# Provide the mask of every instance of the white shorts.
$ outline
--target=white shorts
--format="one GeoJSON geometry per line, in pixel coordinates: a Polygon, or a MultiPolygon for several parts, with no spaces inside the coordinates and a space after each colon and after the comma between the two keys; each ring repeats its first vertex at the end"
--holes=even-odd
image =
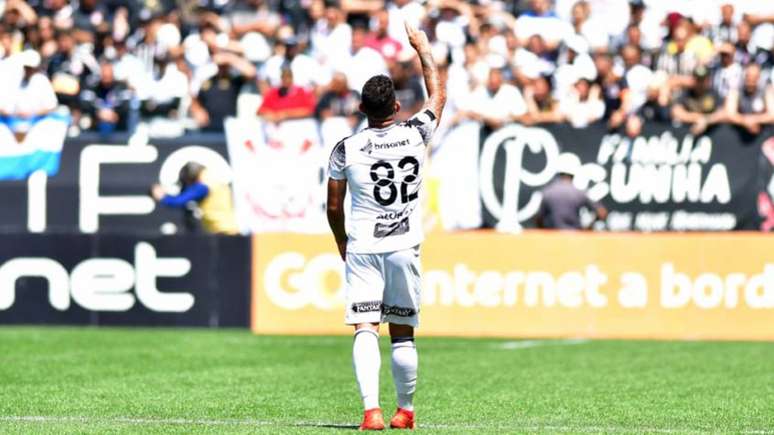
{"type": "Polygon", "coordinates": [[[345,323],[349,325],[364,323],[392,323],[417,327],[420,298],[420,288],[421,284],[420,271],[419,246],[412,248],[393,252],[373,254],[363,254],[347,253],[345,278],[346,282],[345,291],[346,307],[345,323]]]}

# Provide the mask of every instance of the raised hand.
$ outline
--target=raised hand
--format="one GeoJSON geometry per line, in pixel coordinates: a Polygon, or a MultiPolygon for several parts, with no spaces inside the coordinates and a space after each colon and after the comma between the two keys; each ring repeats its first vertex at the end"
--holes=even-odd
{"type": "Polygon", "coordinates": [[[404,26],[410,43],[411,45],[417,52],[428,51],[430,50],[430,44],[427,36],[425,32],[416,28],[407,22],[404,22],[404,26]]]}

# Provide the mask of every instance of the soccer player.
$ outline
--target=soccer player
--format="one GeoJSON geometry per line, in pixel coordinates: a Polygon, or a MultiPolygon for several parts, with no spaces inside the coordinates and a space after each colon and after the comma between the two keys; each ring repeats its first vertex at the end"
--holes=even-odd
{"type": "Polygon", "coordinates": [[[421,111],[405,122],[398,123],[395,118],[400,109],[392,80],[384,75],[373,76],[362,88],[360,109],[367,117],[369,127],[341,141],[334,147],[330,158],[329,170],[327,216],[341,256],[345,262],[346,324],[354,325],[353,364],[365,411],[360,430],[382,430],[385,426],[379,403],[379,375],[381,360],[378,342],[380,323],[388,323],[392,344],[392,373],[397,393],[398,410],[389,425],[393,428],[414,429],[413,396],[416,384],[418,359],[414,339],[414,329],[418,324],[420,285],[419,246],[423,239],[420,193],[423,165],[427,146],[439,122],[446,99],[446,91],[432,57],[430,45],[424,32],[406,24],[406,30],[410,44],[418,53],[429,98],[421,111]],[[348,188],[351,195],[351,206],[349,232],[345,228],[344,198],[348,188]]]}

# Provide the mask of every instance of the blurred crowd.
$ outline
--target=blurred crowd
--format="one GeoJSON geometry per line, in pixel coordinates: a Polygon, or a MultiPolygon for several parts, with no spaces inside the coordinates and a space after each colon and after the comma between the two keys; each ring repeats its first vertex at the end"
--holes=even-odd
{"type": "Polygon", "coordinates": [[[427,31],[448,86],[449,104],[443,121],[448,125],[474,119],[494,128],[509,122],[532,124],[567,122],[578,128],[599,120],[635,136],[647,120],[687,124],[698,134],[713,123],[734,123],[753,133],[774,120],[774,0],[534,0],[514,1],[398,0],[6,0],[0,2],[0,81],[8,90],[0,101],[0,116],[36,117],[66,105],[73,117],[70,135],[89,130],[105,134],[131,130],[146,122],[159,134],[171,136],[194,130],[222,132],[226,116],[260,117],[270,122],[314,116],[322,120],[333,117],[346,118],[354,128],[362,119],[357,110],[360,88],[370,76],[383,73],[393,77],[403,117],[419,109],[425,97],[418,62],[405,37],[403,20],[427,31]]]}

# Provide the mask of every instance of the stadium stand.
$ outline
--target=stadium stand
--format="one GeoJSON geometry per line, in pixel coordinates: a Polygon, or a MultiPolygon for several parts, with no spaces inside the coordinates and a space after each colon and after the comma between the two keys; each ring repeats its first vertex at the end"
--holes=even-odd
{"type": "MultiPolygon", "coordinates": [[[[163,138],[189,143],[200,134],[229,142],[228,161],[235,169],[235,207],[246,208],[244,195],[258,195],[262,215],[291,217],[299,214],[282,208],[302,197],[319,186],[319,177],[309,175],[303,195],[295,180],[274,191],[254,193],[265,180],[240,181],[240,174],[266,173],[305,164],[288,150],[315,151],[313,159],[323,162],[334,143],[361,127],[363,119],[357,110],[360,87],[369,76],[385,72],[393,77],[403,119],[420,107],[424,97],[418,60],[409,47],[402,24],[404,19],[427,31],[447,83],[449,99],[433,148],[436,207],[442,229],[464,229],[493,226],[505,218],[486,191],[485,153],[478,150],[448,152],[467,140],[483,151],[485,139],[500,128],[525,128],[533,153],[548,152],[533,127],[549,130],[561,152],[577,152],[583,164],[608,165],[605,176],[595,176],[593,167],[578,181],[612,210],[605,229],[757,229],[769,216],[772,193],[767,179],[771,168],[752,155],[735,169],[726,160],[736,152],[716,146],[721,139],[741,146],[752,141],[764,142],[774,118],[774,6],[769,2],[739,0],[695,1],[637,0],[612,2],[589,0],[454,1],[312,0],[302,2],[274,0],[149,1],[135,0],[9,0],[0,2],[0,78],[11,90],[0,106],[0,142],[29,142],[52,160],[28,156],[0,162],[0,178],[24,179],[39,168],[56,175],[58,147],[33,143],[35,137],[55,138],[66,125],[67,143],[145,143],[163,138]],[[725,203],[727,214],[739,195],[757,217],[708,220],[697,214],[682,225],[636,224],[637,216],[620,216],[609,201],[632,202],[616,185],[612,164],[650,164],[635,144],[667,134],[683,142],[704,135],[717,144],[710,155],[724,164],[733,201],[709,192],[707,202],[695,194],[682,195],[675,169],[669,202],[725,203]],[[262,144],[288,155],[266,155],[245,170],[234,143],[262,144]],[[616,153],[603,157],[601,144],[620,139],[616,153]],[[45,133],[28,132],[32,125],[45,120],[45,133]],[[479,178],[477,183],[457,182],[454,177],[479,178]],[[480,134],[467,129],[470,123],[482,128],[480,134]],[[595,187],[603,178],[611,187],[595,187]]],[[[504,198],[502,151],[497,151],[493,168],[495,203],[515,198],[504,198]]],[[[537,206],[527,207],[528,192],[515,197],[523,216],[534,216],[537,206]]],[[[243,232],[297,228],[245,224],[236,212],[243,232]]],[[[699,159],[707,167],[694,183],[706,187],[711,161],[699,159]]],[[[689,159],[661,157],[671,165],[696,162],[696,152],[689,159]]],[[[640,210],[648,210],[651,195],[639,190],[640,210]]],[[[548,153],[545,174],[556,173],[548,153]]],[[[525,187],[539,190],[549,179],[525,187]]],[[[535,171],[535,163],[524,159],[525,168],[535,171]]],[[[636,181],[636,167],[628,175],[636,181]]]]}

